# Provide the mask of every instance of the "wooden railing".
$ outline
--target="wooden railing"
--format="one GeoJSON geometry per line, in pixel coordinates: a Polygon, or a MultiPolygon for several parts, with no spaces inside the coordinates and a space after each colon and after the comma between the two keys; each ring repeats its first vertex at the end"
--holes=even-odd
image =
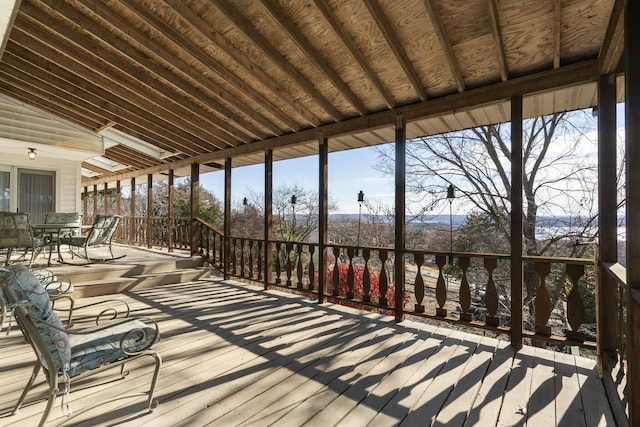
{"type": "MultiPolygon", "coordinates": [[[[403,294],[401,312],[407,315],[437,319],[470,327],[509,333],[511,329],[511,309],[521,310],[525,318],[524,338],[560,344],[577,345],[595,349],[594,334],[585,333],[585,299],[595,292],[583,292],[581,288],[594,290],[596,273],[593,260],[568,258],[524,257],[524,271],[535,276],[538,283],[532,296],[525,293],[524,304],[511,302],[510,257],[505,254],[452,253],[412,250],[403,250],[404,284],[395,279],[395,251],[391,248],[327,245],[326,266],[319,266],[319,246],[313,243],[255,239],[231,236],[225,241],[222,231],[200,219],[195,219],[199,226],[198,253],[226,275],[261,282],[268,286],[288,288],[351,305],[374,307],[382,311],[393,309],[398,291],[403,294]],[[319,290],[321,273],[325,279],[325,289],[319,290]],[[265,262],[266,253],[271,254],[270,264],[265,262]]],[[[154,246],[167,247],[169,229],[173,229],[172,248],[191,248],[191,221],[187,218],[151,218],[151,241],[154,246]]],[[[127,218],[122,220],[120,241],[140,245],[148,244],[147,218],[127,218]]],[[[619,354],[624,356],[624,296],[627,288],[619,281],[620,347],[619,354]]]]}
{"type": "MultiPolygon", "coordinates": [[[[365,248],[346,245],[327,245],[327,267],[318,265],[319,245],[306,242],[272,241],[235,237],[229,237],[228,275],[264,283],[268,286],[287,288],[309,294],[319,295],[319,274],[325,274],[326,282],[323,297],[351,305],[375,307],[381,311],[393,309],[395,292],[403,292],[403,314],[430,318],[501,333],[510,333],[512,308],[509,270],[510,256],[503,254],[446,253],[426,251],[404,250],[405,276],[405,288],[399,287],[394,275],[395,253],[393,249],[372,247],[365,248]],[[270,247],[272,271],[265,272],[266,244],[270,247]]],[[[583,259],[540,257],[524,257],[525,269],[534,272],[539,283],[533,295],[525,295],[525,304],[516,305],[525,315],[524,338],[564,345],[574,345],[596,350],[595,333],[590,334],[585,321],[585,300],[588,296],[580,288],[594,287],[595,267],[593,260],[583,259]]],[[[201,250],[213,264],[224,268],[224,245],[222,232],[212,229],[202,235],[209,236],[201,242],[201,250]]]]}
{"type": "MultiPolygon", "coordinates": [[[[618,396],[623,405],[629,404],[625,396],[628,364],[627,359],[627,307],[629,306],[628,295],[635,299],[640,297],[635,291],[629,292],[626,279],[626,268],[618,263],[608,263],[603,265],[604,282],[600,288],[601,292],[615,293],[615,319],[612,318],[613,307],[606,311],[610,313],[602,313],[601,316],[610,316],[606,321],[611,321],[615,323],[611,329],[615,331],[615,338],[610,348],[602,348],[603,368],[603,378],[608,391],[618,396]]],[[[627,414],[629,408],[623,408],[627,414]]]]}
{"type": "Polygon", "coordinates": [[[145,217],[122,217],[116,236],[116,241],[133,245],[150,245],[160,247],[165,247],[171,249],[190,249],[191,223],[190,218],[145,217]],[[151,221],[151,239],[148,239],[148,221],[151,221]],[[169,230],[172,230],[172,239],[169,239],[169,230]]]}

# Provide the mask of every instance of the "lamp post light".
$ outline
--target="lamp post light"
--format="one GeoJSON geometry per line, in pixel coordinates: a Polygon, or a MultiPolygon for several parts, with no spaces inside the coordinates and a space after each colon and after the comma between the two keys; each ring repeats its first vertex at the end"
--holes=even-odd
{"type": "Polygon", "coordinates": [[[248,206],[248,201],[247,197],[244,197],[242,201],[243,206],[246,206],[244,207],[248,206]]]}
{"type": "Polygon", "coordinates": [[[361,211],[362,205],[364,201],[364,194],[362,190],[360,190],[357,196],[357,200],[359,205],[358,224],[357,241],[357,247],[360,247],[360,241],[361,221],[361,211]]]}
{"type": "Polygon", "coordinates": [[[297,200],[297,198],[295,194],[291,196],[290,202],[292,206],[292,226],[291,239],[293,239],[295,231],[296,223],[295,211],[295,207],[297,200]]]}
{"type": "Polygon", "coordinates": [[[455,188],[451,183],[447,190],[447,199],[449,200],[450,208],[450,246],[449,261],[449,265],[453,265],[453,233],[452,210],[452,202],[455,197],[455,188]]]}

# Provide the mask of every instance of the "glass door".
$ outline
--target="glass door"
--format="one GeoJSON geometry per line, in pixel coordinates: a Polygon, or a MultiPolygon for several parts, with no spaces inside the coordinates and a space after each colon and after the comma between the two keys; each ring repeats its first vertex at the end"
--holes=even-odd
{"type": "Polygon", "coordinates": [[[0,166],[0,211],[7,212],[11,210],[11,190],[11,171],[3,170],[0,166]]]}
{"type": "Polygon", "coordinates": [[[18,205],[18,211],[22,212],[26,212],[30,214],[30,222],[33,224],[39,224],[44,222],[44,218],[46,213],[55,211],[55,191],[56,173],[53,171],[46,171],[27,169],[18,169],[18,192],[19,196],[18,205]]]}

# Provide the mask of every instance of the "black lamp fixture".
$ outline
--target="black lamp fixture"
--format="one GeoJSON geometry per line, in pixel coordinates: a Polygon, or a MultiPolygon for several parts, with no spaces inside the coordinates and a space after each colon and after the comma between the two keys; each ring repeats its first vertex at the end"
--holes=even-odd
{"type": "Polygon", "coordinates": [[[292,226],[291,239],[292,241],[295,233],[296,224],[295,207],[297,200],[297,198],[294,193],[294,195],[292,195],[290,200],[292,207],[292,226]]]}
{"type": "Polygon", "coordinates": [[[242,201],[243,206],[247,207],[246,206],[248,205],[248,201],[247,197],[244,197],[242,201]]]}
{"type": "Polygon", "coordinates": [[[28,148],[28,158],[31,160],[35,160],[37,156],[37,153],[35,148],[28,148]]]}
{"type": "Polygon", "coordinates": [[[455,197],[455,187],[450,183],[447,190],[447,199],[449,200],[450,208],[450,246],[449,261],[449,265],[453,265],[453,233],[452,210],[452,202],[455,197]]]}
{"type": "Polygon", "coordinates": [[[360,190],[357,196],[357,200],[359,205],[358,224],[357,241],[357,245],[359,248],[360,244],[360,240],[361,220],[361,211],[362,205],[364,201],[364,194],[362,190],[360,190]]]}

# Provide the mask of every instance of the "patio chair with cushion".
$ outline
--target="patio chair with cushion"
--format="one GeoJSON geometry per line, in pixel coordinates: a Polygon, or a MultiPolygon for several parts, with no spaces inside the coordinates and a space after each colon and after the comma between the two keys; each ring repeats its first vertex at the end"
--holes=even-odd
{"type": "Polygon", "coordinates": [[[11,262],[11,257],[13,252],[18,250],[23,251],[25,257],[27,252],[31,251],[31,256],[28,264],[30,267],[35,258],[42,250],[42,248],[50,244],[50,238],[46,236],[35,236],[31,225],[29,221],[29,215],[26,213],[0,212],[0,249],[6,250],[6,255],[5,266],[11,262]]]}
{"type": "Polygon", "coordinates": [[[20,265],[12,265],[0,270],[0,285],[7,301],[26,340],[33,348],[36,358],[32,374],[12,413],[17,413],[38,375],[39,371],[43,370],[49,390],[47,394],[47,404],[39,423],[40,427],[46,422],[57,396],[62,395],[61,406],[64,414],[70,416],[69,394],[71,382],[119,365],[121,378],[125,376],[124,365],[133,360],[148,356],[154,359],[155,365],[149,391],[118,394],[113,400],[136,395],[147,395],[147,410],[152,411],[157,405],[157,401],[153,398],[161,364],[161,356],[150,348],[159,339],[159,332],[155,322],[145,323],[140,319],[128,318],[76,331],[66,331],[56,313],[50,308],[49,295],[35,275],[25,267],[20,265]]]}
{"type": "Polygon", "coordinates": [[[92,263],[92,259],[89,256],[88,249],[101,246],[108,246],[111,257],[111,260],[116,259],[113,254],[112,247],[112,241],[120,221],[120,216],[114,215],[97,215],[90,229],[87,231],[85,236],[61,236],[59,240],[59,244],[64,244],[68,245],[72,255],[77,255],[92,263]]]}

